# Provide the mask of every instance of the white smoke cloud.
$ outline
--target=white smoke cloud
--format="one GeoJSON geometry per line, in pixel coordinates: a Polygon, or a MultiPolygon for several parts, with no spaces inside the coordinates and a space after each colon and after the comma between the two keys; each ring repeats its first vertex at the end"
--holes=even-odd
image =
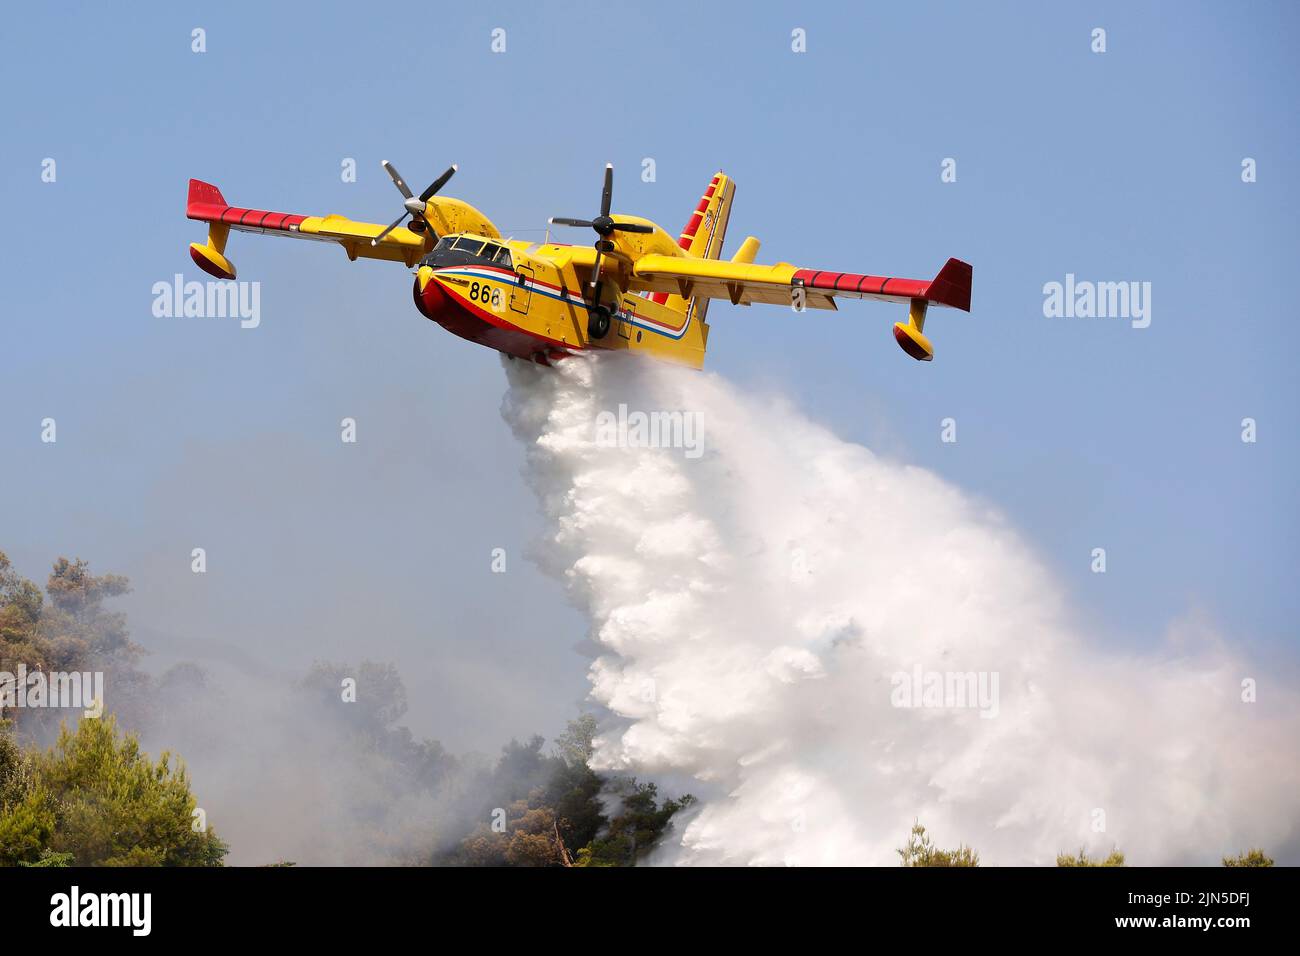
{"type": "Polygon", "coordinates": [[[925,470],[888,461],[830,434],[781,402],[751,398],[716,376],[615,356],[568,359],[552,370],[510,361],[503,415],[528,450],[527,470],[550,527],[535,556],[589,618],[592,638],[602,652],[589,669],[593,696],[617,716],[601,729],[593,767],[688,782],[701,801],[654,862],[758,864],[892,864],[917,817],[943,847],[967,842],[991,864],[1051,864],[1060,851],[1123,849],[1132,863],[1210,863],[1254,844],[1292,853],[1297,836],[1297,709],[1294,696],[1274,689],[1258,703],[1242,702],[1241,681],[1258,675],[1194,624],[1177,626],[1156,652],[1116,653],[1078,635],[1061,592],[1024,540],[995,513],[925,470]],[[699,416],[705,453],[697,458],[672,448],[616,447],[596,440],[596,417],[623,404],[636,411],[679,410],[699,416]],[[998,682],[995,708],[899,707],[894,674],[972,672],[998,682]]]}

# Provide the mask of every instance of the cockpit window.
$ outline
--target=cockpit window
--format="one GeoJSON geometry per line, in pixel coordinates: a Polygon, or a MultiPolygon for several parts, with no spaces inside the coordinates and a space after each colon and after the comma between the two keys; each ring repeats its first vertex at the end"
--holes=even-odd
{"type": "Polygon", "coordinates": [[[487,261],[507,269],[513,269],[512,257],[508,248],[500,243],[462,234],[454,234],[440,237],[433,250],[439,252],[455,251],[459,256],[467,256],[487,261]]]}
{"type": "Polygon", "coordinates": [[[493,263],[507,268],[511,268],[511,259],[509,251],[506,247],[494,242],[488,242],[484,247],[479,254],[480,257],[493,263]]]}

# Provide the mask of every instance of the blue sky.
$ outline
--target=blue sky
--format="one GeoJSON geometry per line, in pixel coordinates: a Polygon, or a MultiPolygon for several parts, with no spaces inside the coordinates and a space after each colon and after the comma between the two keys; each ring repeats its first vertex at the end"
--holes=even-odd
{"type": "Polygon", "coordinates": [[[412,724],[453,744],[489,746],[506,735],[555,731],[585,694],[578,617],[522,557],[540,522],[498,409],[505,384],[495,355],[446,334],[412,309],[409,276],[392,263],[349,263],[337,248],[235,235],[228,250],[243,278],[262,282],[262,325],[153,317],[151,287],[178,272],[200,279],[185,250],[204,230],[183,217],[187,178],[213,181],[233,204],[389,222],[401,209],[379,161],[386,158],[422,185],[455,160],[461,170],[445,192],[468,199],[516,236],[595,207],[604,162],[616,164],[615,210],[649,216],[675,233],[718,167],[739,183],[726,254],[748,233],[763,239],[763,261],[926,278],[954,255],[975,265],[973,313],[933,313],[934,363],[914,364],[890,340],[897,308],[851,302],[836,315],[714,305],[708,367],[752,388],[787,395],[842,436],[934,470],[1006,513],[1060,578],[1081,617],[1104,642],[1146,645],[1193,611],[1258,658],[1295,664],[1297,546],[1296,318],[1289,290],[1299,256],[1294,4],[665,4],[136,4],[129,15],[100,4],[29,4],[12,12],[0,46],[6,97],[2,183],[5,347],[0,355],[0,546],[33,578],[65,552],[131,576],[134,630],[159,660],[201,653],[298,673],[314,658],[396,660],[412,695],[412,724]],[[1085,279],[1152,283],[1152,323],[1043,317],[1044,282],[1085,279]],[[338,420],[358,418],[359,448],[340,447],[338,420]],[[485,574],[492,547],[514,556],[508,575],[485,574]],[[209,549],[209,575],[188,573],[195,544],[209,549]],[[44,417],[58,420],[57,445],[38,441],[44,417]],[[1107,574],[1089,572],[1093,547],[1107,548],[1107,574]],[[1258,442],[1240,441],[1242,418],[1257,419],[1258,442]],[[944,417],[957,419],[957,443],[939,441],[944,417]],[[207,53],[191,53],[192,28],[206,29],[207,53]],[[792,29],[807,30],[807,53],[791,52],[792,29]],[[1244,157],[1257,161],[1258,182],[1241,182],[1244,157]],[[957,182],[941,183],[940,163],[955,158],[957,182]],[[357,160],[358,182],[341,181],[343,159],[357,160]],[[57,160],[57,182],[40,181],[44,158],[57,160]],[[657,181],[640,180],[643,157],[655,159],[657,181]],[[495,27],[506,30],[506,53],[490,51],[495,27]],[[1090,50],[1095,27],[1106,29],[1106,53],[1090,50]]]}

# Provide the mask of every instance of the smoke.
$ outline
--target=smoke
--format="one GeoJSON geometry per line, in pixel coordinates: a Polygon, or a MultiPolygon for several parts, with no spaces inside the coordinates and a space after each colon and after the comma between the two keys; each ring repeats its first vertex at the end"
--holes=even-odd
{"type": "Polygon", "coordinates": [[[434,853],[448,847],[470,830],[475,788],[487,770],[487,760],[452,756],[433,741],[419,741],[397,723],[406,710],[405,690],[394,666],[363,661],[359,666],[317,664],[305,675],[279,675],[208,660],[177,665],[151,684],[147,698],[117,698],[127,709],[127,726],[140,731],[143,747],[154,754],[166,748],[183,756],[205,818],[229,844],[231,865],[260,865],[288,859],[302,865],[344,865],[427,864],[434,853]],[[342,702],[342,678],[356,682],[355,703],[342,702]]]}
{"type": "MultiPolygon", "coordinates": [[[[120,729],[137,734],[143,750],[157,757],[166,750],[184,763],[204,819],[230,847],[228,864],[263,865],[289,860],[301,865],[426,865],[454,846],[487,816],[484,803],[505,802],[526,785],[480,754],[451,754],[436,741],[416,739],[400,721],[406,710],[406,690],[395,666],[364,661],[352,666],[317,663],[304,674],[279,674],[210,657],[199,663],[186,660],[155,678],[120,660],[95,663],[107,671],[106,712],[116,718],[120,729]],[[344,702],[343,680],[352,681],[357,691],[344,702]]],[[[38,747],[54,744],[61,722],[74,728],[80,714],[50,708],[23,713],[23,740],[38,747]]]]}
{"type": "Polygon", "coordinates": [[[816,426],[784,403],[746,396],[718,376],[604,355],[566,360],[551,370],[509,361],[503,416],[527,449],[526,470],[549,524],[534,557],[587,616],[598,655],[590,667],[591,696],[612,712],[596,742],[592,767],[676,782],[701,798],[653,862],[712,864],[892,864],[918,817],[941,845],[972,844],[987,864],[1051,864],[1059,851],[1123,849],[1132,863],[1210,863],[1254,844],[1295,855],[1298,709],[1293,697],[1243,702],[1243,680],[1259,676],[1196,619],[1179,623],[1143,654],[1107,650],[1077,632],[1060,590],[1029,547],[998,515],[924,469],[887,461],[816,426]],[[627,430],[611,442],[606,426],[614,414],[631,425],[636,412],[675,411],[694,417],[703,434],[703,455],[653,445],[645,431],[627,430]]]}

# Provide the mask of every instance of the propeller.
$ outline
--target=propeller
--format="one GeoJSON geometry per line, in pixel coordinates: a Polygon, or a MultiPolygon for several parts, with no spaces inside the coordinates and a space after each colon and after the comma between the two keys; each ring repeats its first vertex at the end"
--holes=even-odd
{"type": "Polygon", "coordinates": [[[453,164],[421,193],[418,198],[414,196],[401,175],[391,163],[384,159],[381,164],[403,196],[405,212],[370,242],[372,246],[378,245],[389,233],[400,225],[408,216],[412,217],[412,231],[422,232],[428,229],[431,235],[433,231],[425,216],[426,202],[442,188],[457,171],[457,164],[453,164]]]}
{"type": "Polygon", "coordinates": [[[653,233],[653,227],[644,224],[617,222],[610,217],[613,183],[613,164],[606,164],[599,217],[590,220],[562,217],[553,217],[548,221],[552,224],[580,228],[592,228],[599,236],[594,246],[597,252],[592,277],[592,299],[596,312],[605,317],[605,328],[607,328],[608,311],[601,303],[601,262],[603,253],[612,252],[614,247],[609,238],[614,232],[622,232],[648,234],[653,233]]]}

